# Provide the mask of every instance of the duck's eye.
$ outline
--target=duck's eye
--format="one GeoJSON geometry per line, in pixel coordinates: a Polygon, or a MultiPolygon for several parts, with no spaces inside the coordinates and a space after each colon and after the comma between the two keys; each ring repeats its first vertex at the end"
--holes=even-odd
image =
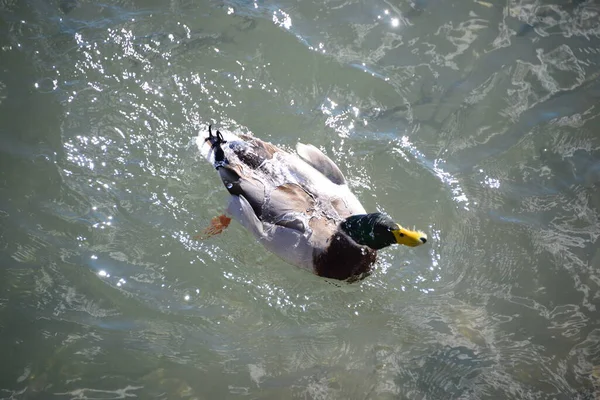
{"type": "Polygon", "coordinates": [[[399,235],[400,237],[404,237],[405,236],[404,233],[400,233],[399,235]]]}

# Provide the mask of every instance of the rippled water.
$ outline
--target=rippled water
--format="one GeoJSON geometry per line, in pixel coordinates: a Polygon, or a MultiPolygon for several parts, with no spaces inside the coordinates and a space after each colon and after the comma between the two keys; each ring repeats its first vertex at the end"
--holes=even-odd
{"type": "Polygon", "coordinates": [[[106,0],[0,0],[0,355],[0,398],[138,398],[483,399],[593,399],[600,396],[600,128],[600,8],[595,1],[463,1],[276,1],[106,0]],[[426,247],[385,249],[374,274],[362,282],[339,286],[288,265],[266,252],[236,223],[218,237],[201,242],[191,239],[225,208],[227,195],[213,169],[197,156],[191,139],[211,121],[223,129],[241,129],[291,149],[299,139],[320,147],[338,163],[367,210],[384,210],[401,223],[426,230],[431,238],[426,247]]]}

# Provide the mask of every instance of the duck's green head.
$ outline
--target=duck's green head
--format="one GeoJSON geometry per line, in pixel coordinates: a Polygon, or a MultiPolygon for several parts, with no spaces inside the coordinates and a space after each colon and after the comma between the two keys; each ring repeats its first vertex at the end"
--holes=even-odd
{"type": "Polygon", "coordinates": [[[427,235],[420,231],[407,229],[394,222],[391,218],[384,214],[380,213],[373,213],[369,214],[354,215],[349,217],[340,224],[341,229],[359,244],[364,245],[376,250],[395,244],[401,244],[412,247],[418,246],[427,242],[427,235]]]}

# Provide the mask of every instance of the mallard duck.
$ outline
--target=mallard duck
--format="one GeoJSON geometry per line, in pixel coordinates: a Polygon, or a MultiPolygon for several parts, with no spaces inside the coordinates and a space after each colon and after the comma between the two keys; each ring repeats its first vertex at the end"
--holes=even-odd
{"type": "MultiPolygon", "coordinates": [[[[197,145],[201,153],[216,169],[230,196],[226,213],[240,223],[255,236],[265,248],[291,264],[307,269],[320,276],[341,280],[354,279],[367,276],[376,260],[377,251],[393,244],[401,244],[413,247],[427,243],[427,235],[421,231],[407,229],[396,223],[388,216],[380,212],[368,213],[347,185],[346,179],[336,164],[313,145],[298,143],[294,154],[250,135],[216,131],[214,135],[210,125],[207,134],[200,134],[197,138],[197,145]]],[[[218,233],[228,225],[230,218],[224,215],[213,219],[213,227],[207,232],[212,235],[218,233]]]]}

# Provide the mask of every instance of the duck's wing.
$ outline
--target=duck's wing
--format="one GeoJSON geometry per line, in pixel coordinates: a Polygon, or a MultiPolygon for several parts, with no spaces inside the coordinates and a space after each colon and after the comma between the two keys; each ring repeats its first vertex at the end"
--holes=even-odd
{"type": "Polygon", "coordinates": [[[344,185],[346,182],[344,176],[338,166],[327,156],[314,146],[309,144],[297,143],[296,149],[299,156],[306,162],[318,171],[320,172],[332,182],[338,185],[344,185]]]}
{"type": "Polygon", "coordinates": [[[365,209],[357,198],[350,189],[341,171],[335,163],[318,149],[312,145],[297,143],[297,151],[300,158],[318,172],[314,173],[304,170],[303,173],[307,177],[306,181],[312,183],[311,187],[316,194],[328,199],[340,218],[345,218],[351,215],[366,213],[365,209]]]}
{"type": "Polygon", "coordinates": [[[227,212],[243,225],[262,244],[270,251],[291,264],[308,269],[313,271],[313,248],[308,237],[298,230],[284,226],[263,221],[259,219],[249,201],[242,195],[231,196],[227,212]]]}
{"type": "Polygon", "coordinates": [[[306,213],[314,208],[314,200],[300,185],[293,183],[288,183],[275,187],[270,186],[268,182],[261,179],[259,175],[249,173],[239,166],[224,165],[219,167],[218,171],[225,186],[232,196],[243,196],[252,209],[256,217],[261,221],[294,229],[302,233],[306,232],[307,224],[306,213]]]}
{"type": "Polygon", "coordinates": [[[298,231],[304,233],[308,228],[309,213],[311,213],[315,206],[314,199],[300,185],[293,183],[286,183],[275,188],[271,192],[269,197],[264,203],[263,208],[262,219],[273,223],[277,225],[284,226],[298,231]]]}

